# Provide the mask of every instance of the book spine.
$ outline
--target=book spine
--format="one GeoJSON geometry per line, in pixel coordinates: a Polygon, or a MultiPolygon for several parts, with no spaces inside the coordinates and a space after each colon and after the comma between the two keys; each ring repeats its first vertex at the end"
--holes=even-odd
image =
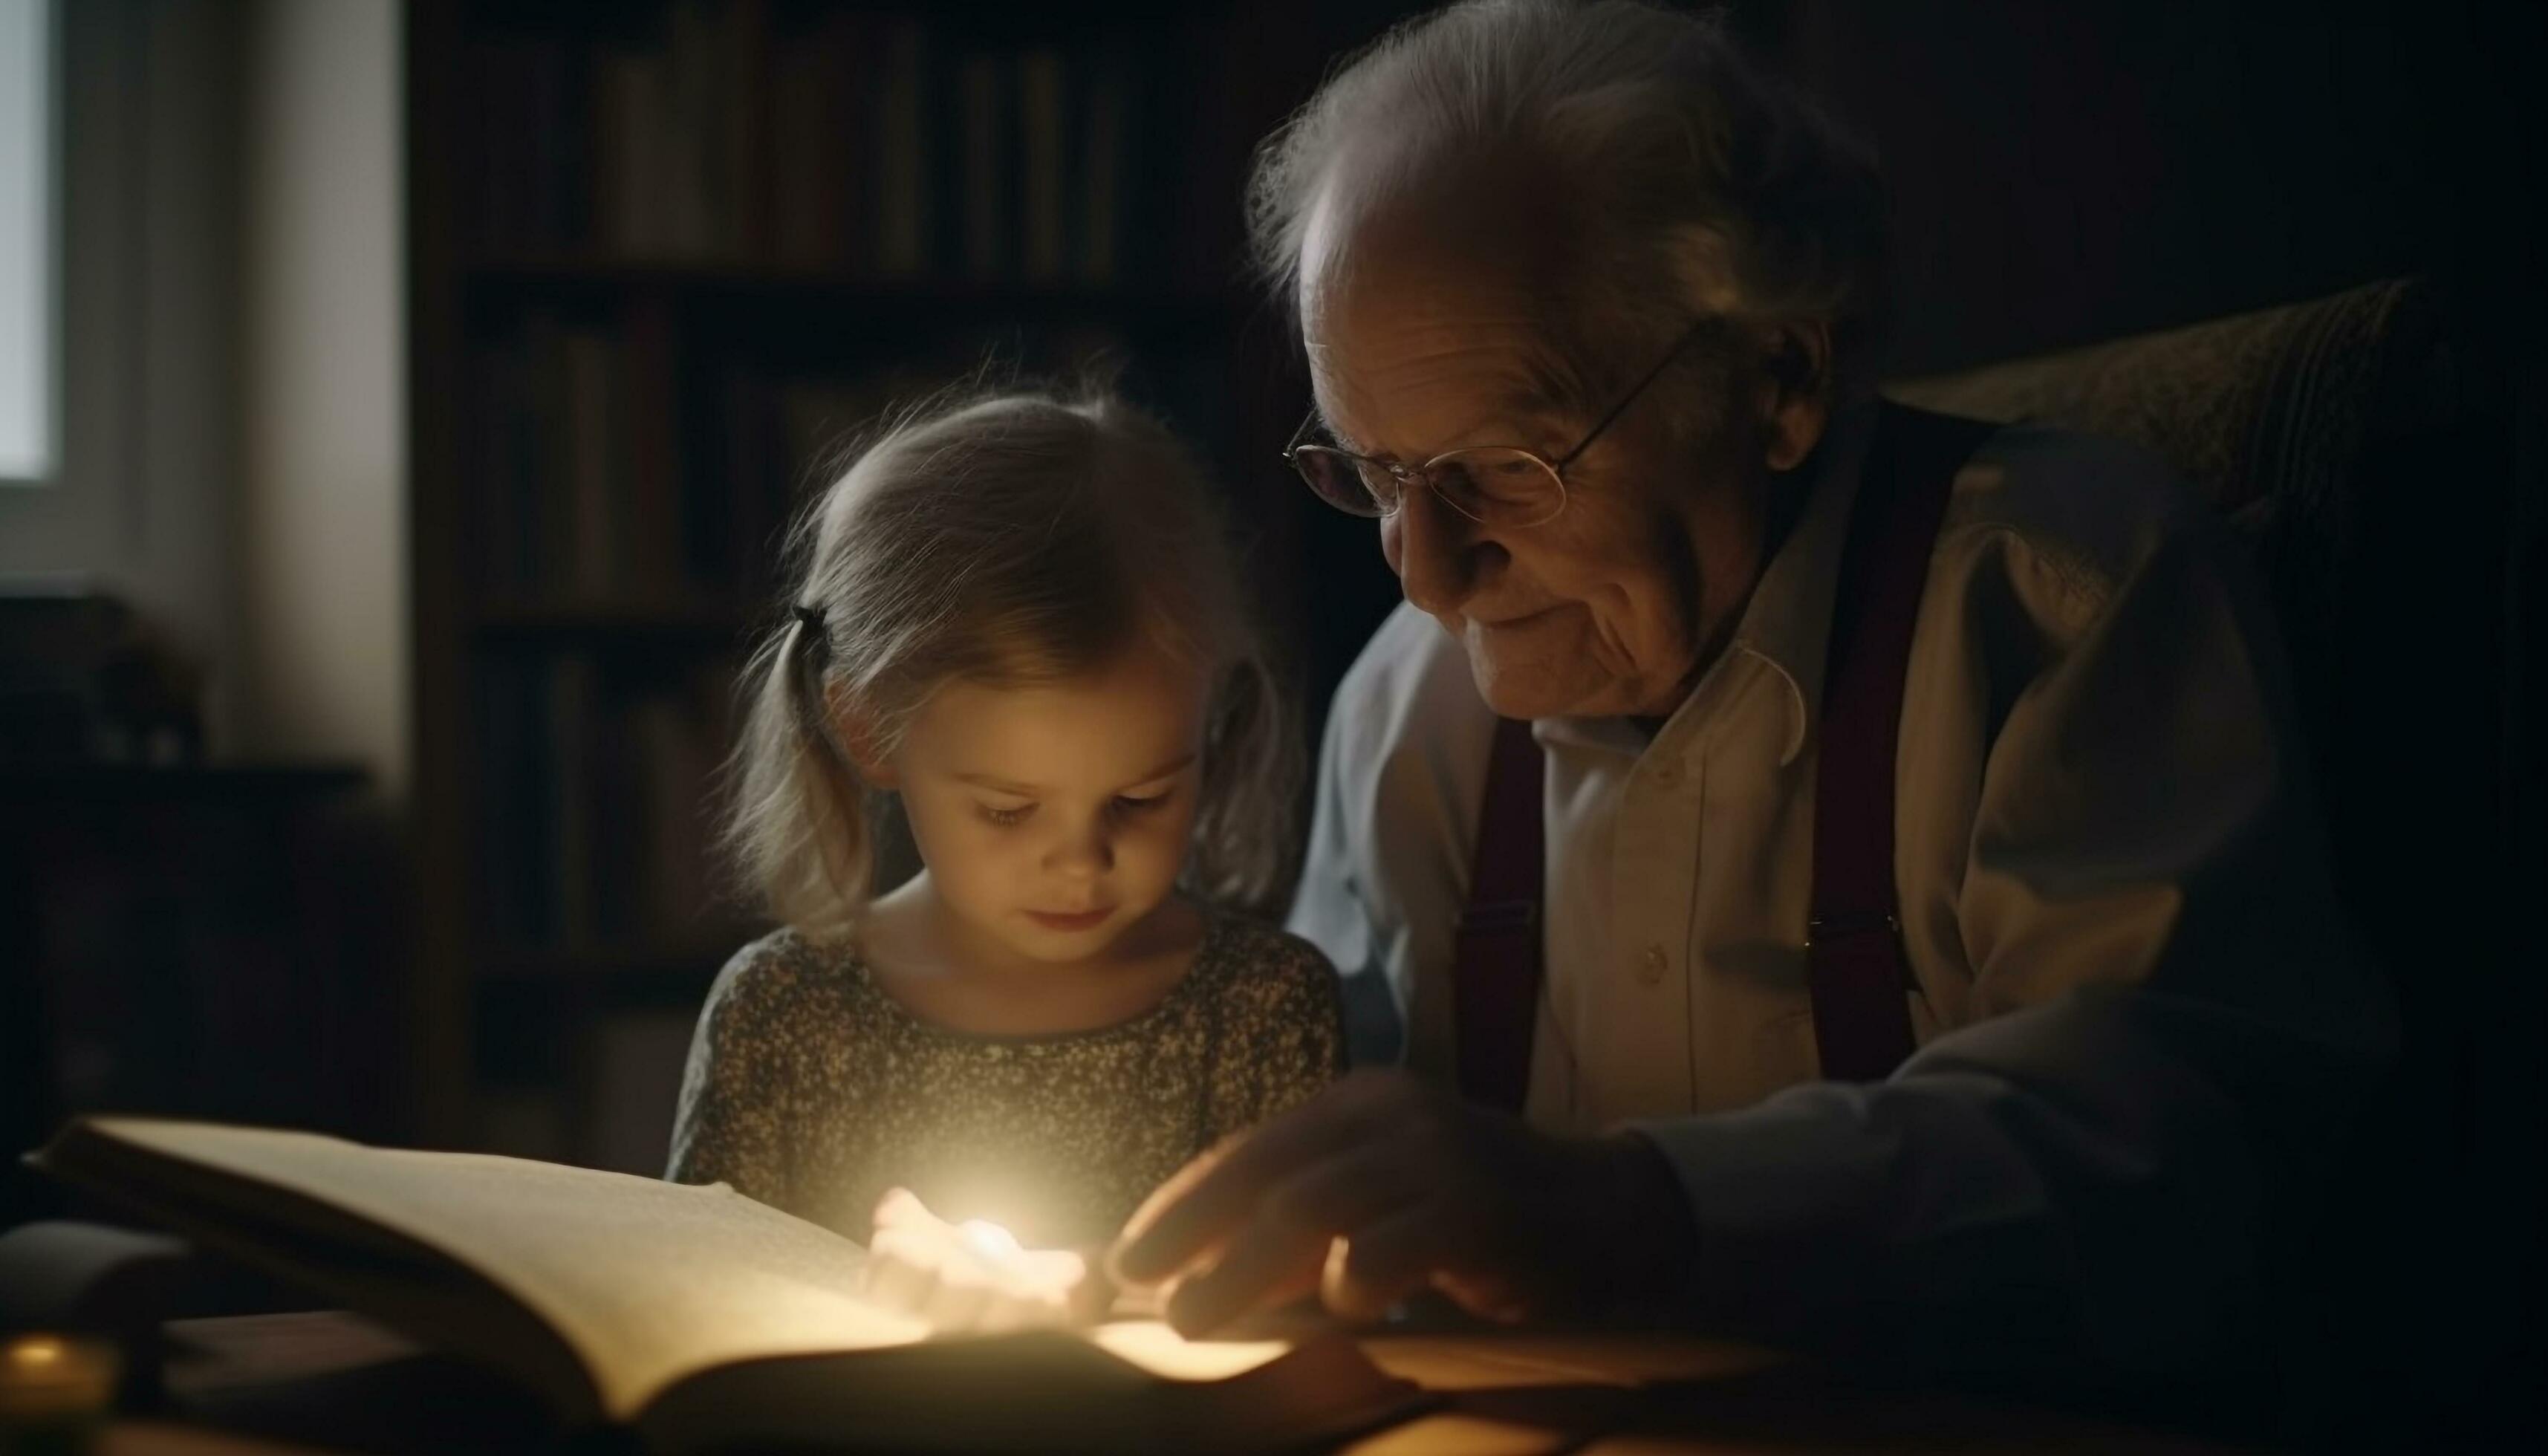
{"type": "Polygon", "coordinates": [[[513,211],[526,200],[527,179],[514,176],[520,153],[502,141],[527,114],[525,84],[513,62],[519,48],[484,41],[471,46],[465,63],[467,91],[477,99],[477,105],[460,109],[458,120],[470,208],[462,234],[482,252],[495,253],[514,243],[521,230],[513,211]]]}
{"type": "Polygon", "coordinates": [[[593,839],[591,815],[593,779],[594,673],[592,663],[579,656],[563,656],[552,662],[547,685],[550,752],[548,794],[550,807],[556,942],[568,948],[586,949],[597,942],[599,929],[593,870],[593,839]]]}
{"type": "Polygon", "coordinates": [[[621,334],[618,402],[621,408],[615,430],[627,493],[625,508],[617,512],[623,542],[621,587],[658,599],[689,596],[695,582],[682,543],[685,528],[681,473],[681,401],[674,377],[679,350],[673,308],[657,295],[633,306],[621,334]]]}
{"type": "Polygon", "coordinates": [[[771,256],[769,176],[764,162],[768,156],[772,66],[767,9],[762,0],[731,0],[724,15],[716,166],[725,175],[722,190],[726,212],[722,230],[727,256],[758,262],[771,256]]]}
{"type": "Polygon", "coordinates": [[[861,265],[861,251],[850,244],[853,222],[869,216],[862,198],[866,169],[859,164],[867,134],[860,114],[860,79],[853,17],[831,16],[807,38],[774,47],[770,64],[768,164],[770,249],[779,265],[811,271],[849,271],[861,265]]]}
{"type": "Polygon", "coordinates": [[[876,271],[886,277],[915,277],[927,269],[933,219],[925,66],[928,49],[920,23],[906,19],[893,22],[884,34],[875,103],[875,148],[876,190],[874,254],[876,271]]]}
{"type": "Polygon", "coordinates": [[[542,816],[532,811],[538,798],[528,790],[536,766],[537,745],[532,741],[530,703],[520,660],[500,657],[481,665],[471,678],[471,708],[485,771],[482,807],[476,822],[474,917],[481,938],[519,945],[547,935],[546,910],[538,901],[546,858],[541,838],[542,816]]]}
{"type": "Polygon", "coordinates": [[[596,170],[605,250],[634,260],[661,256],[669,249],[667,160],[664,144],[668,90],[663,59],[645,53],[617,52],[603,56],[596,66],[594,100],[598,162],[596,170]]]}
{"type": "Polygon", "coordinates": [[[573,448],[573,410],[569,385],[567,328],[559,316],[544,310],[526,321],[521,343],[524,395],[523,441],[529,468],[524,473],[534,519],[529,533],[531,569],[529,586],[542,595],[570,594],[581,587],[573,492],[578,473],[573,448]]]}
{"type": "Polygon", "coordinates": [[[1064,215],[1066,123],[1063,57],[1056,49],[1030,50],[1018,58],[1018,78],[1022,241],[1021,272],[1031,282],[1051,283],[1063,277],[1066,248],[1064,215]]]}
{"type": "Polygon", "coordinates": [[[661,943],[683,944],[695,937],[706,920],[711,898],[711,876],[706,848],[714,840],[709,801],[719,740],[712,696],[703,698],[695,683],[684,682],[641,700],[630,709],[626,726],[637,768],[634,801],[642,807],[637,832],[632,838],[643,859],[634,882],[642,886],[645,911],[639,928],[661,943]]]}
{"type": "Polygon", "coordinates": [[[726,365],[721,387],[725,509],[702,510],[690,537],[691,561],[715,581],[738,584],[755,583],[767,572],[782,522],[786,519],[787,487],[770,448],[777,430],[768,385],[757,370],[738,362],[726,365]]]}
{"type": "Polygon", "coordinates": [[[526,46],[527,111],[522,131],[508,139],[527,171],[525,235],[518,241],[534,252],[562,250],[573,239],[572,198],[578,160],[570,98],[570,64],[567,46],[553,42],[537,42],[526,46]]]}
{"type": "Polygon", "coordinates": [[[481,598],[521,589],[526,572],[519,545],[531,486],[518,453],[523,426],[523,384],[516,350],[507,343],[483,348],[471,383],[479,401],[469,423],[478,463],[474,483],[479,503],[475,535],[479,545],[471,557],[471,584],[481,598]]]}
{"type": "Polygon", "coordinates": [[[1078,275],[1086,285],[1111,286],[1121,271],[1121,236],[1125,208],[1127,160],[1131,144],[1131,82],[1129,61],[1119,48],[1107,47],[1095,52],[1089,71],[1081,175],[1083,202],[1078,275]]]}
{"type": "Polygon", "coordinates": [[[1006,233],[1005,183],[1002,138],[1002,67],[998,56],[979,54],[966,56],[957,68],[956,82],[960,141],[964,268],[976,281],[998,278],[1004,272],[1006,233]]]}
{"type": "Polygon", "coordinates": [[[565,479],[570,492],[571,531],[566,578],[580,595],[592,600],[610,596],[619,586],[612,474],[617,457],[617,434],[614,402],[614,362],[607,338],[580,330],[567,336],[564,344],[565,451],[569,466],[565,479]]]}
{"type": "Polygon", "coordinates": [[[717,252],[722,179],[713,170],[711,140],[720,107],[720,30],[718,18],[703,0],[681,0],[672,7],[664,64],[668,102],[657,118],[665,168],[664,252],[669,256],[695,260],[717,252]]]}

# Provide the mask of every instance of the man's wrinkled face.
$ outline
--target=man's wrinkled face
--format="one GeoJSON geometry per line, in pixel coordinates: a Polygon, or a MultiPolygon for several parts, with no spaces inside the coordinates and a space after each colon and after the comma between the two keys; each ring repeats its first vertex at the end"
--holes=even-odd
{"type": "MultiPolygon", "coordinates": [[[[1519,529],[1488,528],[1460,514],[1429,490],[1410,490],[1381,527],[1383,549],[1409,599],[1462,642],[1481,692],[1500,714],[1517,717],[1670,715],[1730,631],[1763,563],[1765,471],[1757,427],[1731,398],[1694,408],[1685,389],[1650,391],[1565,470],[1568,504],[1554,519],[1519,529]]],[[[1547,332],[1545,271],[1519,248],[1468,247],[1414,229],[1365,227],[1344,242],[1352,265],[1304,290],[1304,327],[1320,412],[1341,447],[1412,465],[1466,445],[1520,445],[1554,462],[1578,442],[1611,402],[1559,402],[1536,368],[1547,332]]]]}

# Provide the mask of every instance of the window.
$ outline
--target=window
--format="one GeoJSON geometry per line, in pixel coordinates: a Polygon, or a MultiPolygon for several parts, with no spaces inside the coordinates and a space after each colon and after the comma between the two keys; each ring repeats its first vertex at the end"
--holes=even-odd
{"type": "Polygon", "coordinates": [[[59,218],[52,0],[0,0],[0,484],[46,483],[53,475],[57,456],[58,414],[56,274],[59,218]]]}

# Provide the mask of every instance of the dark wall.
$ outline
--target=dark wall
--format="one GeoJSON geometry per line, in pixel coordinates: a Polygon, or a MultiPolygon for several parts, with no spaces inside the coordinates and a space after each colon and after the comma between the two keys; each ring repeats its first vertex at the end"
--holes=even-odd
{"type": "Polygon", "coordinates": [[[2523,169],[2534,166],[2514,72],[2539,54],[2537,8],[2498,4],[2219,3],[1796,0],[1757,8],[1766,41],[1879,147],[1896,198],[1897,368],[1904,373],[1945,369],[2319,295],[2375,277],[2419,270],[2538,294],[2518,272],[2523,169]]]}

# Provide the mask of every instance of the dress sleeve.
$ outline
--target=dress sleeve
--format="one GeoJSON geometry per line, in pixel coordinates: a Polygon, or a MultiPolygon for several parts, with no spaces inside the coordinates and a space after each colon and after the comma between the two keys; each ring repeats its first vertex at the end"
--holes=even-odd
{"type": "Polygon", "coordinates": [[[2118,574],[2089,573],[2009,537],[1959,608],[1975,693],[2008,706],[1986,748],[1952,924],[1973,977],[1969,1024],[1932,1040],[1884,1083],[1800,1085],[1732,1115],[1644,1124],[1690,1197],[1707,1306],[1785,1341],[1909,1350],[1947,1364],[1993,1368],[2085,1358],[2108,1370],[2200,1369],[2247,1337],[2272,1237],[2268,1213],[2308,1181],[2390,1049],[2390,1007],[2342,931],[2274,637],[2261,597],[2210,520],[2176,519],[2147,530],[2118,574]]]}
{"type": "Polygon", "coordinates": [[[1235,999],[1214,1108],[1214,1138],[1248,1129],[1307,1100],[1342,1072],[1345,1060],[1342,1009],[1336,970],[1316,949],[1289,935],[1268,935],[1266,947],[1242,972],[1242,991],[1235,999]]]}
{"type": "Polygon", "coordinates": [[[784,1002],[794,977],[782,954],[766,941],[741,951],[719,975],[703,1007],[688,1054],[674,1127],[667,1180],[691,1184],[726,1183],[742,1194],[774,1207],[790,1208],[795,1191],[794,1164],[784,1123],[788,1042],[784,1035],[784,1002]]]}

